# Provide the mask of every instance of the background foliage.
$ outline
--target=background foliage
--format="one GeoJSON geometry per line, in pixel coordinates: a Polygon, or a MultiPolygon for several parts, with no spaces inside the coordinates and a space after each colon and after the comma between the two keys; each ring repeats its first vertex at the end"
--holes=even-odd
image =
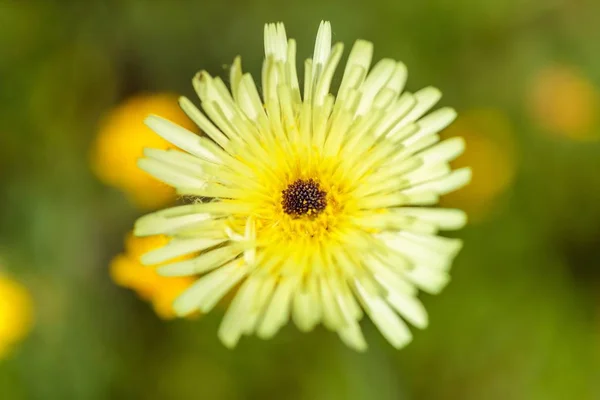
{"type": "MultiPolygon", "coordinates": [[[[266,0],[183,1],[175,0],[2,1],[0,8],[0,273],[28,288],[32,303],[33,324],[28,336],[0,359],[0,399],[204,398],[209,399],[528,399],[600,399],[600,52],[600,2],[589,0],[532,0],[332,1],[274,2],[266,0]],[[297,38],[299,58],[309,57],[320,19],[332,20],[335,41],[345,41],[347,50],[358,37],[375,42],[376,59],[388,57],[405,61],[409,69],[409,90],[432,84],[444,91],[443,104],[457,107],[459,119],[445,134],[466,136],[469,149],[458,163],[473,165],[474,183],[443,202],[468,209],[472,223],[459,234],[467,244],[453,267],[453,283],[438,297],[422,296],[430,312],[431,326],[403,351],[394,351],[367,321],[363,323],[371,349],[366,354],[353,353],[322,327],[305,336],[289,325],[273,341],[245,338],[233,352],[218,343],[216,332],[223,310],[191,320],[163,320],[134,292],[115,285],[108,270],[112,259],[124,249],[124,240],[135,218],[159,201],[150,187],[134,176],[124,184],[108,179],[124,165],[98,167],[97,154],[133,159],[145,141],[141,122],[146,106],[132,110],[131,101],[146,101],[159,112],[168,107],[151,101],[178,93],[192,96],[191,78],[200,68],[224,77],[234,56],[241,53],[245,69],[259,77],[262,56],[262,27],[265,22],[284,20],[289,36],[297,38]],[[98,150],[110,120],[123,136],[98,150]]],[[[163,189],[160,201],[170,201],[163,189]]]]}

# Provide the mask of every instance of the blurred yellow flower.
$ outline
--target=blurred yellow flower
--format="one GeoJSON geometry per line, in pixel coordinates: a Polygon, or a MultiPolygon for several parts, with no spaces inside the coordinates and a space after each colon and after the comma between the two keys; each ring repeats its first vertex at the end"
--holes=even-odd
{"type": "Polygon", "coordinates": [[[600,133],[598,129],[594,129],[598,119],[597,113],[600,108],[600,96],[596,88],[581,72],[574,68],[566,66],[552,66],[541,70],[535,77],[532,83],[528,99],[530,115],[540,127],[550,133],[574,140],[592,140],[600,138],[600,133]]]}
{"type": "Polygon", "coordinates": [[[477,109],[464,112],[459,119],[442,133],[443,137],[462,136],[466,142],[466,149],[464,155],[451,163],[454,168],[458,168],[468,165],[472,167],[473,173],[471,184],[458,191],[446,195],[442,200],[443,205],[449,207],[459,207],[468,212],[470,222],[477,222],[486,218],[493,209],[494,201],[513,181],[516,170],[516,153],[513,132],[507,117],[502,112],[492,109],[477,109]]]}
{"type": "Polygon", "coordinates": [[[0,358],[4,357],[10,350],[13,346],[27,335],[31,328],[33,319],[32,314],[32,301],[28,290],[23,286],[17,282],[4,276],[0,276],[0,358]]]}
{"type": "Polygon", "coordinates": [[[172,302],[177,297],[195,281],[192,277],[164,277],[157,274],[155,267],[148,267],[141,264],[139,259],[142,254],[167,244],[169,240],[164,236],[160,235],[141,238],[129,234],[126,240],[124,253],[118,255],[112,260],[110,270],[111,276],[114,282],[121,286],[133,289],[143,299],[151,303],[157,315],[165,320],[175,317],[172,307],[172,302]]]}
{"type": "Polygon", "coordinates": [[[154,134],[149,128],[144,125],[143,120],[148,114],[159,113],[193,131],[197,131],[194,125],[177,105],[177,96],[170,94],[154,94],[132,97],[111,111],[101,123],[97,138],[92,148],[91,161],[94,172],[104,183],[118,188],[127,194],[128,198],[139,207],[145,209],[151,209],[166,205],[173,201],[175,197],[175,191],[170,187],[138,169],[136,163],[138,158],[142,157],[143,149],[147,147],[164,149],[175,148],[172,144],[154,134]]]}

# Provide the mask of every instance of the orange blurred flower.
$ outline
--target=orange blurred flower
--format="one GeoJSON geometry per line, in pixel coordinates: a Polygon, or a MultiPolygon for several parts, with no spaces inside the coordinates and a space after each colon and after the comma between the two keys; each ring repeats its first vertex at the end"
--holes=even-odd
{"type": "Polygon", "coordinates": [[[33,319],[32,314],[33,306],[31,297],[27,289],[19,283],[5,276],[0,276],[0,358],[4,357],[16,343],[23,339],[27,335],[31,329],[33,319]]]}
{"type": "Polygon", "coordinates": [[[462,189],[444,196],[441,203],[445,206],[462,208],[468,213],[470,222],[477,222],[486,218],[493,209],[494,202],[513,182],[516,170],[516,147],[511,126],[506,115],[496,109],[477,109],[460,113],[457,121],[446,129],[442,134],[444,138],[448,137],[461,136],[465,139],[466,145],[465,153],[451,164],[453,168],[458,168],[471,165],[473,174],[471,183],[462,189]]]}
{"type": "Polygon", "coordinates": [[[600,96],[596,88],[581,72],[574,68],[566,66],[552,66],[541,70],[535,77],[532,83],[528,99],[530,115],[540,127],[550,133],[574,140],[592,140],[600,138],[599,129],[594,129],[598,120],[597,112],[600,108],[600,96]]]}
{"type": "Polygon", "coordinates": [[[102,122],[95,142],[92,149],[91,162],[94,172],[104,183],[120,189],[127,194],[128,198],[139,207],[145,209],[151,209],[166,205],[175,200],[175,193],[172,188],[155,179],[138,168],[136,164],[138,158],[142,157],[142,152],[145,147],[164,149],[173,148],[171,144],[152,132],[142,121],[150,114],[159,114],[172,121],[192,131],[198,130],[178,106],[177,96],[170,94],[153,94],[132,97],[111,111],[102,122]]]}
{"type": "Polygon", "coordinates": [[[150,267],[141,264],[139,260],[143,254],[156,248],[164,246],[169,240],[163,235],[144,237],[136,237],[129,233],[125,243],[125,252],[116,256],[111,262],[110,273],[114,282],[121,286],[132,289],[143,299],[151,303],[157,315],[161,318],[168,319],[175,317],[171,304],[178,296],[194,282],[194,277],[164,277],[157,274],[156,269],[159,265],[150,267]]]}

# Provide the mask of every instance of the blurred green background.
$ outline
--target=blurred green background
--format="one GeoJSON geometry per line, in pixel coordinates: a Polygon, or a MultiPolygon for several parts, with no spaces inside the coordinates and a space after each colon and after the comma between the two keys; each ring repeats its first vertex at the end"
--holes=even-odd
{"type": "Polygon", "coordinates": [[[21,287],[19,302],[0,290],[0,315],[5,331],[22,319],[22,328],[0,360],[0,399],[484,399],[600,399],[600,19],[600,2],[589,0],[476,0],[300,2],[256,0],[198,1],[167,0],[5,1],[0,1],[0,275],[21,287]],[[460,233],[466,245],[453,266],[453,281],[440,296],[421,296],[430,312],[431,324],[405,350],[394,351],[367,320],[362,323],[371,349],[362,355],[354,352],[321,327],[306,335],[289,325],[271,341],[245,337],[233,352],[224,348],[215,336],[223,309],[188,321],[159,318],[136,283],[116,285],[110,261],[124,249],[124,239],[137,216],[172,200],[171,194],[127,168],[146,141],[155,140],[140,123],[147,112],[176,113],[174,93],[192,96],[191,78],[200,68],[225,78],[234,55],[241,54],[245,69],[260,77],[263,23],[285,21],[288,35],[298,40],[298,59],[310,57],[319,20],[332,20],[334,41],[345,41],[347,51],[357,37],[375,42],[375,59],[389,57],[404,61],[409,69],[409,91],[433,84],[444,92],[443,104],[457,107],[459,119],[445,134],[466,136],[468,149],[458,163],[473,166],[474,183],[443,201],[468,210],[472,223],[460,233]]]}

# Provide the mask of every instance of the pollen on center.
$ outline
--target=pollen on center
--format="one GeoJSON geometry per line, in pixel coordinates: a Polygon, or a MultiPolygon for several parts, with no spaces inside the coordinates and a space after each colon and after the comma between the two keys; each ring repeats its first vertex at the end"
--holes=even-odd
{"type": "Polygon", "coordinates": [[[318,182],[313,179],[298,179],[289,185],[286,189],[282,191],[282,206],[285,213],[293,217],[297,218],[305,215],[310,216],[315,216],[322,212],[327,207],[327,193],[322,190],[318,182]]]}

